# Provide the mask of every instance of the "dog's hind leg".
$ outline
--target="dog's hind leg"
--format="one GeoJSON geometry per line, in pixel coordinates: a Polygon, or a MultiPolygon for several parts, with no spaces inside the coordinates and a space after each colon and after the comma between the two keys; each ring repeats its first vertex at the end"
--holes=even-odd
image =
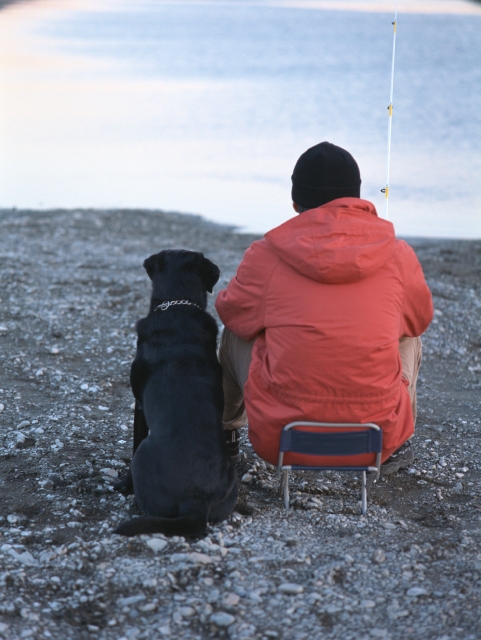
{"type": "MultiPolygon", "coordinates": [[[[133,456],[142,441],[147,437],[149,432],[145,417],[138,401],[135,402],[133,445],[133,456]]],[[[114,485],[114,490],[119,491],[124,495],[130,495],[134,493],[133,481],[132,477],[131,468],[124,478],[114,485]]]]}
{"type": "Polygon", "coordinates": [[[230,489],[225,497],[222,501],[211,508],[209,516],[209,522],[213,523],[217,523],[227,519],[230,514],[234,511],[238,497],[238,489],[237,476],[235,476],[230,489]]]}
{"type": "Polygon", "coordinates": [[[185,513],[181,514],[176,518],[168,518],[149,516],[145,516],[131,519],[120,524],[114,531],[114,533],[127,536],[132,536],[143,534],[161,533],[167,536],[183,536],[189,538],[196,538],[204,536],[206,533],[208,513],[205,505],[201,504],[193,508],[191,504],[184,506],[185,513]]]}

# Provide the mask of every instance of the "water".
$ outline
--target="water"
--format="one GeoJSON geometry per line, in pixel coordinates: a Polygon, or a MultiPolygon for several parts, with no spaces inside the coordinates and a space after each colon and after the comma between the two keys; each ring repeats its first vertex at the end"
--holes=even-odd
{"type": "MultiPolygon", "coordinates": [[[[360,165],[363,181],[362,196],[373,201],[383,216],[387,130],[393,13],[363,10],[363,2],[335,3],[338,8],[354,7],[359,10],[301,9],[296,2],[260,2],[142,1],[40,2],[13,6],[0,12],[2,78],[0,207],[143,207],[200,213],[212,220],[234,224],[248,231],[263,232],[294,215],[290,203],[290,176],[297,157],[308,147],[325,139],[349,149],[360,165]]],[[[394,98],[390,206],[389,215],[400,235],[481,237],[481,37],[481,6],[462,2],[416,2],[421,12],[405,13],[400,0],[394,98]],[[422,13],[423,5],[436,11],[449,5],[455,13],[422,13]]],[[[378,1],[376,10],[395,3],[378,1]]],[[[334,3],[318,2],[315,6],[328,7],[334,3]]]]}

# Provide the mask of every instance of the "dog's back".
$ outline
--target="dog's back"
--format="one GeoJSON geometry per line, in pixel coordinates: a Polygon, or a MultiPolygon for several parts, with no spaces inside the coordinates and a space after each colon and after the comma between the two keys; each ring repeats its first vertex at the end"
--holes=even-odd
{"type": "MultiPolygon", "coordinates": [[[[138,446],[132,461],[131,470],[136,501],[147,516],[122,523],[116,531],[125,535],[157,531],[169,535],[198,535],[205,531],[207,521],[221,521],[233,511],[237,497],[237,476],[225,445],[222,423],[223,399],[221,369],[216,356],[217,327],[213,318],[197,303],[173,305],[164,311],[153,311],[137,325],[138,339],[137,354],[131,369],[131,382],[135,397],[142,410],[150,434],[138,446]]],[[[154,279],[154,299],[156,290],[154,279]]]]}

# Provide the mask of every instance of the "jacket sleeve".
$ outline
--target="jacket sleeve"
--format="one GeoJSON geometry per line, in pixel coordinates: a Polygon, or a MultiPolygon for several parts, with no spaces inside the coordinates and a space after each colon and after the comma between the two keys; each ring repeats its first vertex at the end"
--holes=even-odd
{"type": "Polygon", "coordinates": [[[230,282],[227,289],[220,291],[216,300],[215,307],[224,325],[239,337],[248,340],[253,340],[265,327],[264,320],[267,291],[270,278],[280,259],[275,256],[265,241],[261,240],[253,243],[247,250],[234,278],[230,282]]]}
{"type": "Polygon", "coordinates": [[[422,268],[416,255],[413,249],[403,241],[398,241],[398,256],[400,259],[404,283],[404,293],[402,309],[400,336],[416,337],[425,332],[433,318],[434,311],[433,307],[432,296],[425,279],[422,268]]]}

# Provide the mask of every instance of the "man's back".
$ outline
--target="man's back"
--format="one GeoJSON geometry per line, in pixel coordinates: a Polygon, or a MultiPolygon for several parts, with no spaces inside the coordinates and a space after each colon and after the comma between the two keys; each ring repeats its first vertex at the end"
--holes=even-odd
{"type": "Polygon", "coordinates": [[[372,204],[358,198],[342,198],[306,212],[266,234],[265,239],[251,246],[227,290],[220,293],[216,306],[223,321],[234,334],[248,340],[256,338],[245,396],[252,443],[260,456],[275,463],[281,426],[292,420],[303,419],[333,421],[377,421],[383,424],[385,449],[394,449],[412,435],[413,423],[408,394],[401,379],[401,365],[398,346],[401,336],[418,336],[427,328],[432,316],[431,297],[415,254],[404,242],[396,241],[391,223],[378,218],[372,204]]]}

